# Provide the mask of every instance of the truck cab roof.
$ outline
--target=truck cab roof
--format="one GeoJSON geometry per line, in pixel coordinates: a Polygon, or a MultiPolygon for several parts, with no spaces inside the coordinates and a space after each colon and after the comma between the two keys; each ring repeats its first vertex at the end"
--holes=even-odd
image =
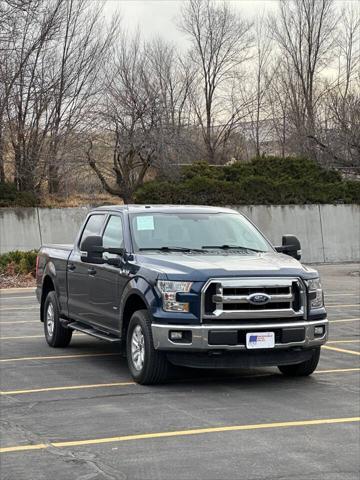
{"type": "Polygon", "coordinates": [[[151,213],[149,212],[158,213],[205,213],[238,213],[237,211],[229,208],[214,207],[210,206],[190,205],[143,205],[132,204],[128,205],[110,205],[98,207],[91,211],[97,210],[114,211],[132,213],[151,213]]]}

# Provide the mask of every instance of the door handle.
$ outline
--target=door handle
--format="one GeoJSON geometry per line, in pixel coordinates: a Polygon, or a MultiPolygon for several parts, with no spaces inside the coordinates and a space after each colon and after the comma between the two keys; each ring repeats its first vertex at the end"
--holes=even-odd
{"type": "Polygon", "coordinates": [[[70,271],[74,271],[76,268],[75,264],[71,263],[67,265],[67,269],[70,271]]]}
{"type": "Polygon", "coordinates": [[[88,274],[92,276],[94,276],[97,272],[97,270],[95,268],[91,267],[88,269],[88,274]]]}

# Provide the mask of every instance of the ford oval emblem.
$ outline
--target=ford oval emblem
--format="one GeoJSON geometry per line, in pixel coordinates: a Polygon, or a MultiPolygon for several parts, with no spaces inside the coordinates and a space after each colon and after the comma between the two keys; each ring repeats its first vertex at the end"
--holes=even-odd
{"type": "Polygon", "coordinates": [[[267,304],[270,300],[270,296],[266,294],[262,293],[253,293],[247,297],[249,303],[256,305],[262,305],[267,304]]]}

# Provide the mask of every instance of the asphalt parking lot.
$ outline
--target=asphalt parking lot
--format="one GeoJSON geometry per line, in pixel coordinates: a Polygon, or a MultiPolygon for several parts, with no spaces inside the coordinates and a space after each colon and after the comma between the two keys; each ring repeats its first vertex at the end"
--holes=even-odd
{"type": "Polygon", "coordinates": [[[360,312],[359,265],[328,265],[319,267],[323,279],[330,322],[330,342],[323,348],[318,370],[309,378],[290,379],[282,376],[275,367],[231,372],[207,372],[183,369],[168,385],[147,387],[134,384],[130,378],[125,359],[118,354],[118,348],[80,334],[74,335],[70,347],[63,349],[50,349],[45,342],[38,312],[38,305],[32,290],[0,291],[1,398],[1,480],[35,480],[166,479],[338,479],[359,479],[360,426],[360,312]]]}

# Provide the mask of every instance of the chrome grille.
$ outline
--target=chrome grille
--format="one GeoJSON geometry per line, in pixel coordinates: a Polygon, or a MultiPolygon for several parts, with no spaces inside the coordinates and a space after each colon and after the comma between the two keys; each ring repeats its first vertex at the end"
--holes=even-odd
{"type": "Polygon", "coordinates": [[[242,319],[294,318],[293,317],[305,318],[306,312],[306,289],[300,278],[253,278],[229,279],[210,279],[205,285],[202,292],[202,320],[205,324],[207,320],[220,319],[233,320],[242,319]]]}

